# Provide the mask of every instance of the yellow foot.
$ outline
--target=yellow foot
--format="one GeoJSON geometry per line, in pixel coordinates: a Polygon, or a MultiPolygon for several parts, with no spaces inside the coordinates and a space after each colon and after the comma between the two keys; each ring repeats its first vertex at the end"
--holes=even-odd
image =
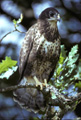
{"type": "Polygon", "coordinates": [[[38,80],[36,76],[34,76],[34,79],[36,83],[36,87],[39,86],[40,86],[40,90],[42,90],[44,86],[47,87],[48,86],[47,81],[48,80],[44,79],[44,83],[42,83],[38,80]]]}

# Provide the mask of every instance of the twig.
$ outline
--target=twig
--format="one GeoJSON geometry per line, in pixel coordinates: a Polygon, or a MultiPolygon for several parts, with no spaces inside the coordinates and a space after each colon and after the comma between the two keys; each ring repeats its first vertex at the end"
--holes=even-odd
{"type": "Polygon", "coordinates": [[[9,32],[3,36],[0,40],[0,42],[8,35],[14,32],[17,32],[15,31],[22,33],[26,33],[24,32],[19,31],[16,27],[13,31],[9,32]]]}

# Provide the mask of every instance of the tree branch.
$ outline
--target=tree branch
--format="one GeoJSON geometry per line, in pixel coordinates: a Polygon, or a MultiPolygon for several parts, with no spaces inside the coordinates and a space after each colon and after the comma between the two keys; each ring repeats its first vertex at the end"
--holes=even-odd
{"type": "Polygon", "coordinates": [[[13,31],[9,32],[3,36],[0,40],[0,42],[8,35],[12,33],[18,31],[16,32],[24,33],[26,33],[19,30],[18,30],[16,27],[13,31]]]}
{"type": "Polygon", "coordinates": [[[0,89],[0,93],[6,92],[13,91],[19,88],[36,88],[36,86],[32,84],[28,84],[26,85],[17,85],[4,88],[0,89]]]}
{"type": "MultiPolygon", "coordinates": [[[[77,104],[79,103],[80,101],[81,103],[81,92],[76,94],[75,96],[65,97],[65,95],[61,94],[58,90],[58,89],[51,85],[48,85],[48,87],[44,87],[44,89],[40,91],[43,93],[44,97],[47,93],[50,94],[52,93],[55,94],[56,98],[55,96],[55,99],[51,99],[53,98],[48,96],[49,101],[48,99],[48,105],[51,106],[59,106],[60,110],[57,112],[58,111],[54,111],[54,115],[52,112],[52,115],[51,115],[51,111],[49,116],[52,116],[52,117],[55,116],[58,118],[62,118],[64,114],[70,110],[70,111],[75,109],[77,104]],[[75,102],[77,101],[77,103],[75,102]]],[[[38,87],[35,86],[37,85],[29,84],[29,83],[25,85],[18,85],[12,86],[5,88],[0,89],[0,93],[11,91],[13,91],[20,88],[35,88],[39,90],[41,89],[38,87]]],[[[47,119],[49,117],[47,116],[46,116],[47,119]]],[[[47,115],[49,114],[45,114],[47,115]]]]}
{"type": "MultiPolygon", "coordinates": [[[[81,92],[76,94],[75,96],[65,97],[65,95],[61,94],[58,90],[58,89],[51,85],[47,85],[49,86],[45,88],[45,86],[43,90],[40,91],[44,94],[45,94],[49,93],[49,90],[51,94],[52,93],[54,93],[56,97],[55,99],[50,98],[51,103],[49,104],[55,105],[59,105],[59,100],[60,102],[61,106],[60,104],[61,108],[64,108],[65,107],[65,103],[66,104],[70,105],[74,103],[73,101],[80,101],[81,99],[81,92]]],[[[0,93],[11,91],[13,91],[20,88],[35,88],[39,90],[40,90],[39,85],[37,88],[36,85],[29,83],[25,85],[17,85],[4,88],[0,89],[0,93]]]]}

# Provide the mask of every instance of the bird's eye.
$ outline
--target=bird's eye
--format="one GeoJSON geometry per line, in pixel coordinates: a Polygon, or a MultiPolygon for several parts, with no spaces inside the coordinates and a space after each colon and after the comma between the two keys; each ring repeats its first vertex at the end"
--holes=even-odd
{"type": "Polygon", "coordinates": [[[51,10],[49,13],[50,17],[53,17],[54,15],[54,14],[51,10]]]}

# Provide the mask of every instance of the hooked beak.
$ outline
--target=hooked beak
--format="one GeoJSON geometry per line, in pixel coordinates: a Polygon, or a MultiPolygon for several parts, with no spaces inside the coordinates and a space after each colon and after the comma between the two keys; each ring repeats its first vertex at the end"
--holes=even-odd
{"type": "Polygon", "coordinates": [[[59,21],[60,23],[61,18],[59,13],[57,16],[57,21],[59,21]]]}

